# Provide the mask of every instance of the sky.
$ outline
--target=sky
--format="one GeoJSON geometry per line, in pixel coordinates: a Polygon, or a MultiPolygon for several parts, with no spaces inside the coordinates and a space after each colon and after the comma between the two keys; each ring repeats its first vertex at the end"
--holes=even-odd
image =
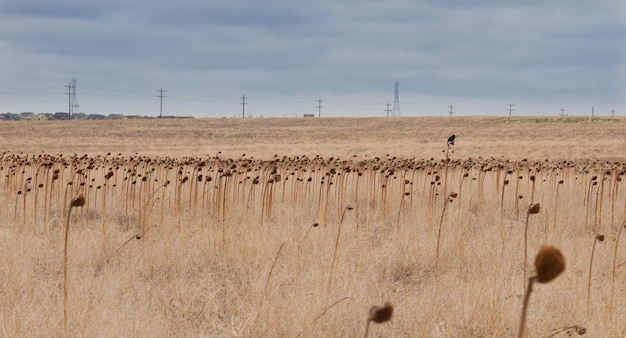
{"type": "Polygon", "coordinates": [[[456,0],[321,0],[311,1],[289,0],[130,0],[0,0],[0,112],[60,112],[68,110],[67,85],[76,78],[79,110],[86,113],[159,116],[160,110],[159,89],[163,88],[163,115],[206,117],[235,117],[244,114],[254,117],[289,117],[313,114],[325,117],[362,116],[387,116],[387,102],[393,116],[395,81],[399,84],[398,107],[402,116],[491,115],[517,115],[592,115],[626,115],[626,2],[620,0],[478,1],[456,0]]]}

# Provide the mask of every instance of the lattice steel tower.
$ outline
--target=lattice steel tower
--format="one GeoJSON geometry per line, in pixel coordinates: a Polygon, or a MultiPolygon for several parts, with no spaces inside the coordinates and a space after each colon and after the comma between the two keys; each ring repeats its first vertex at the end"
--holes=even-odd
{"type": "Polygon", "coordinates": [[[394,86],[395,90],[394,91],[395,93],[394,98],[394,102],[393,107],[392,116],[396,117],[400,117],[401,115],[401,111],[399,101],[399,85],[398,81],[396,81],[394,86]]]}
{"type": "Polygon", "coordinates": [[[77,81],[74,77],[72,80],[71,89],[71,94],[70,113],[69,118],[71,119],[73,115],[75,118],[75,114],[79,113],[79,106],[77,96],[77,81]]]}

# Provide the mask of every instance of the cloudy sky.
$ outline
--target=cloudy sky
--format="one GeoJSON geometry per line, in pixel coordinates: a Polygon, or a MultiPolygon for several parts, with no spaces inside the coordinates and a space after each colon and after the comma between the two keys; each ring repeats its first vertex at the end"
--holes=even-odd
{"type": "Polygon", "coordinates": [[[513,115],[559,115],[562,107],[568,115],[590,115],[592,105],[597,115],[610,115],[613,108],[617,115],[626,115],[626,2],[619,0],[488,1],[444,0],[325,0],[309,1],[287,0],[133,0],[84,1],[80,0],[0,0],[0,112],[45,112],[68,111],[67,85],[76,77],[79,108],[86,113],[159,115],[158,88],[166,89],[163,105],[164,115],[215,117],[242,115],[241,96],[246,94],[246,114],[276,118],[318,112],[316,99],[322,98],[322,116],[385,116],[386,103],[394,104],[394,82],[399,81],[399,101],[402,116],[447,115],[451,108],[456,115],[507,115],[509,103],[514,104],[513,115]]]}

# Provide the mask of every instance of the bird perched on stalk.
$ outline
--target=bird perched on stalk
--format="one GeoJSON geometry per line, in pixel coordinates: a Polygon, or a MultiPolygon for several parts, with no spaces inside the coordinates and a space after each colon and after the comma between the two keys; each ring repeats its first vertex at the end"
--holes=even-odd
{"type": "Polygon", "coordinates": [[[452,135],[448,138],[447,143],[449,145],[454,145],[455,137],[454,133],[453,135],[452,135]]]}

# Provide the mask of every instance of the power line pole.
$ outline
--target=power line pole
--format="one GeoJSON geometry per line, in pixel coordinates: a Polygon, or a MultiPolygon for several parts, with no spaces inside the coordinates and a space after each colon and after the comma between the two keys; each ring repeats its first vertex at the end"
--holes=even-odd
{"type": "Polygon", "coordinates": [[[611,117],[613,118],[615,113],[615,109],[612,109],[611,112],[612,113],[611,117]]]}
{"type": "Polygon", "coordinates": [[[241,96],[242,102],[240,103],[242,106],[242,118],[245,118],[245,105],[248,104],[244,101],[246,101],[246,97],[244,93],[242,97],[241,96]]]}
{"type": "Polygon", "coordinates": [[[64,87],[68,88],[68,92],[64,94],[68,95],[68,120],[71,120],[72,110],[72,98],[74,87],[72,83],[71,81],[69,84],[64,87]]]}
{"type": "Polygon", "coordinates": [[[315,101],[319,104],[318,105],[314,107],[318,108],[318,118],[321,118],[321,109],[323,106],[321,104],[322,102],[321,97],[317,100],[315,101]]]}
{"type": "Polygon", "coordinates": [[[167,91],[162,88],[162,87],[158,90],[157,90],[160,94],[158,96],[160,99],[160,109],[159,118],[162,118],[162,113],[163,101],[164,95],[163,93],[167,91]]]}
{"type": "Polygon", "coordinates": [[[389,100],[386,104],[387,109],[385,110],[387,118],[388,116],[389,118],[389,113],[391,112],[389,100]]]}
{"type": "Polygon", "coordinates": [[[560,111],[561,111],[561,117],[565,116],[564,115],[564,111],[566,110],[562,107],[560,111]]]}
{"type": "Polygon", "coordinates": [[[450,117],[452,116],[453,112],[453,107],[455,107],[451,104],[449,107],[450,109],[449,113],[450,117]]]}
{"type": "Polygon", "coordinates": [[[592,106],[591,114],[592,112],[591,116],[594,117],[595,115],[594,106],[592,106]]]}
{"type": "Polygon", "coordinates": [[[507,104],[509,108],[509,121],[512,115],[512,112],[513,108],[515,105],[516,104],[507,104]]]}

